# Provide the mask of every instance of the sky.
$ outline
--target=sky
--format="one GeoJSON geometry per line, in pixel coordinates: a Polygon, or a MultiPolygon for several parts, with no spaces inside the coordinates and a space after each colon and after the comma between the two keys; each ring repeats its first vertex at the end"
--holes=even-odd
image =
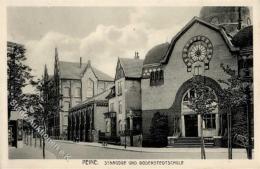
{"type": "Polygon", "coordinates": [[[143,59],[148,51],[154,46],[161,43],[170,42],[174,35],[195,16],[199,16],[200,7],[8,7],[7,12],[7,37],[8,41],[24,44],[26,49],[27,64],[32,68],[32,74],[39,78],[43,73],[44,66],[46,63],[49,74],[53,74],[54,60],[54,51],[56,46],[59,54],[59,60],[66,61],[79,62],[81,56],[84,63],[91,59],[92,65],[102,71],[114,77],[118,57],[130,58],[134,58],[135,51],[138,51],[141,59],[143,59]]]}

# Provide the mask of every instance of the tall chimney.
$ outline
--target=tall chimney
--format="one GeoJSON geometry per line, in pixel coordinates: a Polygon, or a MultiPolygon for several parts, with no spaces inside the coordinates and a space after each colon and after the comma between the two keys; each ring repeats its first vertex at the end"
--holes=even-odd
{"type": "Polygon", "coordinates": [[[88,60],[88,61],[87,65],[90,66],[91,66],[91,60],[88,60]]]}
{"type": "Polygon", "coordinates": [[[80,69],[82,66],[82,57],[80,57],[80,69]]]}
{"type": "Polygon", "coordinates": [[[138,54],[140,53],[136,52],[135,53],[134,59],[135,57],[135,59],[139,59],[139,55],[138,54]]]}

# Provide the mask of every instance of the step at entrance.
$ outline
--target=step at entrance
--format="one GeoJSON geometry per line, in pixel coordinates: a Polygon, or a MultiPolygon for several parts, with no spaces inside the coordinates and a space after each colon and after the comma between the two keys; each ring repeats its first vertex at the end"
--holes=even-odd
{"type": "MultiPolygon", "coordinates": [[[[183,146],[183,148],[190,147],[200,147],[201,145],[201,138],[199,137],[178,137],[180,138],[175,138],[177,139],[173,141],[175,142],[169,143],[171,144],[167,146],[169,147],[178,147],[182,148],[183,146]]],[[[214,143],[213,138],[204,138],[205,147],[213,147],[214,145],[214,143]]]]}

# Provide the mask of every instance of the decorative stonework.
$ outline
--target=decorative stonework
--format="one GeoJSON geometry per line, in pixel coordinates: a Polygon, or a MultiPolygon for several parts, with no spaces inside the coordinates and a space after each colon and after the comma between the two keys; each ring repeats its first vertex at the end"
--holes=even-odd
{"type": "Polygon", "coordinates": [[[203,62],[204,64],[204,69],[207,70],[209,69],[209,63],[212,57],[213,51],[213,46],[211,42],[207,37],[199,35],[199,36],[192,37],[186,44],[183,49],[182,56],[183,60],[187,67],[187,71],[190,72],[191,72],[192,68],[192,65],[196,62],[203,62]]]}

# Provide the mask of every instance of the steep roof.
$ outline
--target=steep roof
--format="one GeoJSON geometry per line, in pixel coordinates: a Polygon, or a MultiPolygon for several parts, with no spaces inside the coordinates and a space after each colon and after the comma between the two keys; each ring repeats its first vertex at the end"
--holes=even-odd
{"type": "Polygon", "coordinates": [[[177,41],[187,30],[191,28],[191,26],[195,24],[195,23],[199,23],[207,27],[216,31],[220,34],[224,41],[227,45],[231,52],[232,51],[238,51],[238,47],[237,49],[231,42],[226,33],[222,28],[215,25],[209,23],[205,21],[200,18],[196,17],[193,17],[191,21],[186,24],[173,38],[167,52],[165,56],[161,61],[161,63],[167,63],[177,41]]]}
{"type": "Polygon", "coordinates": [[[69,79],[81,79],[81,73],[86,66],[86,64],[82,64],[81,66],[81,68],[79,63],[71,62],[59,61],[60,74],[60,78],[69,79]]]}
{"type": "Polygon", "coordinates": [[[141,78],[142,73],[143,61],[142,59],[137,59],[123,58],[119,58],[119,61],[124,71],[125,77],[130,78],[141,78]]]}
{"type": "MultiPolygon", "coordinates": [[[[83,62],[80,68],[80,63],[70,62],[61,61],[59,62],[60,72],[60,77],[66,79],[81,79],[82,71],[83,73],[87,66],[87,64],[83,62]]],[[[98,80],[107,81],[113,81],[113,78],[108,75],[97,69],[92,66],[91,67],[93,71],[98,80]]]]}
{"type": "Polygon", "coordinates": [[[172,39],[170,44],[168,43],[164,43],[156,46],[149,50],[145,57],[144,66],[149,64],[162,63],[167,63],[172,52],[177,41],[190,27],[196,23],[199,23],[216,31],[219,32],[225,42],[230,50],[232,51],[236,51],[238,50],[231,42],[225,31],[221,28],[215,25],[209,23],[197,17],[195,17],[183,27],[172,39]]]}
{"type": "Polygon", "coordinates": [[[97,78],[98,79],[104,81],[113,81],[114,79],[110,76],[106,74],[92,66],[93,67],[91,67],[93,71],[97,78]]]}
{"type": "Polygon", "coordinates": [[[163,43],[155,46],[147,52],[147,53],[144,60],[143,64],[145,65],[157,63],[160,63],[161,60],[165,55],[169,47],[169,43],[167,42],[165,43],[163,43]]]}

